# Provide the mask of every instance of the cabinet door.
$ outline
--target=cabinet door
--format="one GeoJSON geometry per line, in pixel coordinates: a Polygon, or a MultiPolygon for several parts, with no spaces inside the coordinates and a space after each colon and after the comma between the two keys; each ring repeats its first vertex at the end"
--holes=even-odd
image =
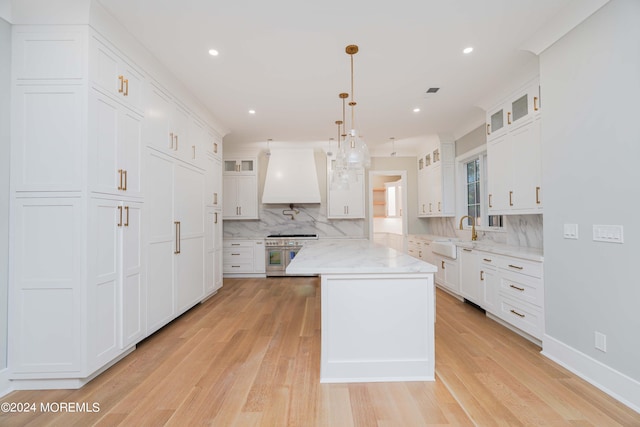
{"type": "Polygon", "coordinates": [[[428,205],[428,212],[429,216],[439,216],[442,211],[442,172],[441,163],[427,168],[428,193],[427,197],[428,205]]]}
{"type": "Polygon", "coordinates": [[[182,108],[176,104],[174,104],[172,109],[171,118],[171,132],[173,135],[173,151],[172,155],[187,162],[192,162],[192,150],[189,138],[188,132],[189,114],[182,108]]]}
{"type": "Polygon", "coordinates": [[[485,310],[494,314],[497,314],[498,310],[498,293],[500,281],[497,271],[492,268],[488,268],[485,266],[481,266],[480,269],[481,291],[481,299],[480,304],[485,310]]]}
{"type": "Polygon", "coordinates": [[[214,291],[219,290],[223,285],[223,249],[218,249],[214,251],[214,291]]]}
{"type": "Polygon", "coordinates": [[[153,332],[171,319],[175,311],[174,304],[174,252],[176,248],[174,217],[174,189],[174,168],[172,159],[152,150],[148,150],[146,164],[147,179],[154,184],[147,189],[145,196],[145,220],[147,260],[146,268],[147,296],[147,333],[153,332]]]}
{"type": "Polygon", "coordinates": [[[239,177],[233,176],[225,175],[223,181],[223,191],[225,200],[223,204],[223,213],[224,219],[235,219],[238,215],[238,181],[239,177]]]}
{"type": "Polygon", "coordinates": [[[142,251],[142,203],[123,203],[122,250],[122,294],[121,308],[122,318],[121,323],[122,327],[120,349],[126,349],[138,341],[144,336],[144,321],[145,317],[143,299],[144,301],[142,251]]]}
{"type": "Polygon", "coordinates": [[[364,218],[364,175],[360,174],[357,174],[356,181],[351,183],[349,191],[347,209],[347,216],[350,218],[364,218]]]}
{"type": "Polygon", "coordinates": [[[459,257],[460,266],[460,292],[462,296],[478,304],[481,302],[480,279],[479,259],[476,252],[470,249],[464,248],[459,250],[460,258],[459,257]]]}
{"type": "Polygon", "coordinates": [[[213,165],[213,171],[212,175],[213,183],[213,207],[219,208],[223,206],[223,194],[222,189],[223,185],[222,164],[221,160],[218,158],[214,158],[213,165]]]}
{"type": "Polygon", "coordinates": [[[149,83],[146,95],[146,103],[143,138],[145,145],[167,153],[173,150],[174,145],[173,132],[171,128],[171,116],[174,107],[171,98],[159,88],[149,83]]]}
{"type": "Polygon", "coordinates": [[[488,111],[487,115],[486,132],[487,136],[487,140],[491,140],[503,134],[506,130],[506,122],[505,117],[506,115],[504,105],[500,105],[488,111]]]}
{"type": "Polygon", "coordinates": [[[142,191],[141,184],[142,132],[142,118],[138,115],[124,108],[119,117],[119,135],[118,140],[119,162],[120,166],[118,169],[123,169],[123,184],[121,187],[121,193],[130,196],[135,196],[140,195],[142,191]]]}
{"type": "Polygon", "coordinates": [[[237,179],[238,184],[237,191],[237,204],[239,208],[239,218],[254,219],[258,217],[257,206],[257,181],[255,176],[239,176],[237,179]]]}
{"type": "Polygon", "coordinates": [[[506,134],[487,144],[489,203],[489,213],[495,213],[499,214],[504,212],[510,210],[510,198],[513,202],[513,191],[511,187],[513,171],[511,145],[506,134]]]}
{"type": "Polygon", "coordinates": [[[461,293],[460,292],[460,280],[458,266],[458,262],[451,260],[447,258],[444,258],[444,285],[448,287],[452,291],[457,294],[461,293]]]}
{"type": "Polygon", "coordinates": [[[513,154],[513,163],[518,166],[513,170],[513,210],[522,210],[535,211],[542,208],[541,193],[541,164],[540,141],[540,120],[538,119],[516,130],[510,134],[513,154]]]}

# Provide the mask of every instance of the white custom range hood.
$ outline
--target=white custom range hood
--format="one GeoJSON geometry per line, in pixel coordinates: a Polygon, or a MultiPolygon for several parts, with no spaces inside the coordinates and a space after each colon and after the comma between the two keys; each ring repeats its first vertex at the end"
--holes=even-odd
{"type": "Polygon", "coordinates": [[[262,199],[262,204],[284,204],[321,203],[313,149],[307,148],[302,149],[294,148],[273,148],[270,153],[265,183],[262,199]]]}

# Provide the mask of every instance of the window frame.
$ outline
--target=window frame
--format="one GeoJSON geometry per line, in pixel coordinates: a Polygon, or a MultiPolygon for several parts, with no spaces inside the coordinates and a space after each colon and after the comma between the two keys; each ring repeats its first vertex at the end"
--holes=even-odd
{"type": "MultiPolygon", "coordinates": [[[[455,160],[455,170],[457,180],[456,187],[456,208],[457,218],[461,218],[468,214],[467,175],[466,176],[467,169],[466,164],[476,159],[480,159],[479,170],[481,179],[480,184],[481,201],[480,206],[481,215],[485,220],[483,225],[476,225],[476,230],[498,232],[506,232],[504,224],[504,216],[498,214],[494,216],[502,216],[502,226],[488,226],[489,219],[488,204],[487,156],[487,147],[485,143],[483,145],[457,156],[455,160]]],[[[470,230],[471,226],[463,223],[463,230],[470,230]]]]}

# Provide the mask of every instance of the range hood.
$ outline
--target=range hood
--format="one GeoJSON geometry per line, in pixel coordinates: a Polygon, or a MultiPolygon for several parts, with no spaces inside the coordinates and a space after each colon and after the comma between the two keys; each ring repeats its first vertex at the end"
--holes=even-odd
{"type": "Polygon", "coordinates": [[[313,149],[309,148],[300,149],[294,148],[273,148],[270,152],[264,189],[262,199],[263,204],[321,203],[313,149]]]}

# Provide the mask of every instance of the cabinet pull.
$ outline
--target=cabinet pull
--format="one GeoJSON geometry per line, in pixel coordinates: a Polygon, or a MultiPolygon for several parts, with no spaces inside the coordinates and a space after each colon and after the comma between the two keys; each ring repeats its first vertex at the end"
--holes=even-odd
{"type": "Polygon", "coordinates": [[[525,316],[524,314],[519,313],[516,311],[512,309],[511,308],[510,312],[522,318],[526,317],[525,316]]]}
{"type": "Polygon", "coordinates": [[[123,190],[123,171],[122,169],[118,169],[119,179],[119,186],[116,188],[119,190],[123,190]]]}
{"type": "Polygon", "coordinates": [[[235,268],[240,268],[240,265],[233,265],[230,267],[235,268]]]}
{"type": "Polygon", "coordinates": [[[534,111],[538,111],[538,109],[539,109],[537,104],[538,102],[538,97],[534,97],[533,100],[534,107],[534,111]]]}
{"type": "Polygon", "coordinates": [[[124,79],[124,91],[123,96],[128,96],[129,85],[128,84],[128,79],[124,79]]]}
{"type": "Polygon", "coordinates": [[[230,255],[234,256],[238,256],[242,254],[238,253],[233,253],[230,255]]]}
{"type": "Polygon", "coordinates": [[[232,243],[231,246],[240,246],[240,244],[238,243],[232,243]]]}
{"type": "Polygon", "coordinates": [[[126,215],[126,219],[124,225],[126,227],[130,226],[129,225],[129,206],[126,206],[124,207],[126,215]]]}
{"type": "Polygon", "coordinates": [[[425,204],[422,204],[422,213],[425,213],[425,204]]]}
{"type": "Polygon", "coordinates": [[[195,145],[192,145],[192,159],[195,160],[196,156],[196,149],[195,145]]]}
{"type": "Polygon", "coordinates": [[[422,251],[419,251],[419,252],[418,256],[421,257],[422,257],[422,251]]]}
{"type": "Polygon", "coordinates": [[[441,212],[441,202],[438,202],[438,212],[441,212]]]}
{"type": "Polygon", "coordinates": [[[508,266],[512,268],[519,269],[517,270],[522,270],[523,268],[522,266],[518,266],[510,264],[508,266]]]}
{"type": "Polygon", "coordinates": [[[491,204],[492,199],[491,201],[492,197],[492,194],[489,194],[489,208],[492,208],[492,202],[491,204]]]}
{"type": "Polygon", "coordinates": [[[172,132],[169,133],[170,137],[170,146],[169,148],[173,150],[174,148],[174,133],[172,132]]]}
{"type": "Polygon", "coordinates": [[[432,203],[429,203],[429,211],[431,214],[432,210],[432,203]]]}
{"type": "Polygon", "coordinates": [[[541,203],[540,198],[540,191],[541,187],[537,186],[536,189],[536,204],[540,204],[541,203]]]}
{"type": "Polygon", "coordinates": [[[524,288],[518,287],[512,284],[509,284],[510,288],[512,288],[522,292],[526,291],[525,290],[524,288]]]}
{"type": "Polygon", "coordinates": [[[470,252],[472,252],[472,249],[464,248],[463,247],[463,251],[470,252]]]}
{"type": "Polygon", "coordinates": [[[178,135],[176,134],[174,134],[175,144],[175,146],[174,150],[177,151],[178,151],[178,135]]]}
{"type": "Polygon", "coordinates": [[[118,78],[120,83],[118,91],[119,93],[123,93],[124,89],[124,77],[123,75],[119,75],[118,78]]]}
{"type": "Polygon", "coordinates": [[[484,273],[481,269],[480,274],[480,280],[483,281],[484,281],[484,273]]]}
{"type": "Polygon", "coordinates": [[[214,142],[213,145],[213,152],[217,154],[218,152],[218,144],[214,142]]]}
{"type": "Polygon", "coordinates": [[[123,223],[123,217],[122,206],[118,206],[119,216],[119,221],[117,225],[118,227],[122,227],[123,223]]]}
{"type": "Polygon", "coordinates": [[[486,128],[487,135],[490,135],[491,134],[490,129],[490,124],[488,124],[487,123],[486,128]]]}
{"type": "Polygon", "coordinates": [[[513,206],[513,203],[512,199],[513,191],[509,191],[509,206],[513,206]]]}
{"type": "Polygon", "coordinates": [[[239,172],[240,172],[240,166],[238,163],[236,166],[236,171],[239,172]]]}
{"type": "Polygon", "coordinates": [[[443,259],[441,262],[441,268],[444,269],[445,269],[445,265],[443,259]]]}
{"type": "Polygon", "coordinates": [[[512,124],[511,119],[511,112],[507,112],[508,123],[509,125],[512,124]]]}
{"type": "Polygon", "coordinates": [[[127,172],[126,170],[122,170],[122,174],[124,177],[124,184],[122,190],[125,191],[127,190],[127,172]]]}
{"type": "Polygon", "coordinates": [[[216,193],[218,192],[214,193],[213,204],[216,205],[218,204],[218,193],[216,193]]]}
{"type": "Polygon", "coordinates": [[[180,221],[174,221],[176,237],[174,254],[180,254],[180,238],[181,240],[180,233],[180,221]]]}
{"type": "Polygon", "coordinates": [[[491,259],[483,258],[483,261],[488,262],[492,262],[492,260],[491,259]]]}
{"type": "Polygon", "coordinates": [[[214,214],[214,224],[217,224],[218,222],[218,214],[216,211],[214,214]]]}
{"type": "Polygon", "coordinates": [[[242,215],[242,207],[241,206],[237,209],[239,209],[239,215],[242,215]]]}

